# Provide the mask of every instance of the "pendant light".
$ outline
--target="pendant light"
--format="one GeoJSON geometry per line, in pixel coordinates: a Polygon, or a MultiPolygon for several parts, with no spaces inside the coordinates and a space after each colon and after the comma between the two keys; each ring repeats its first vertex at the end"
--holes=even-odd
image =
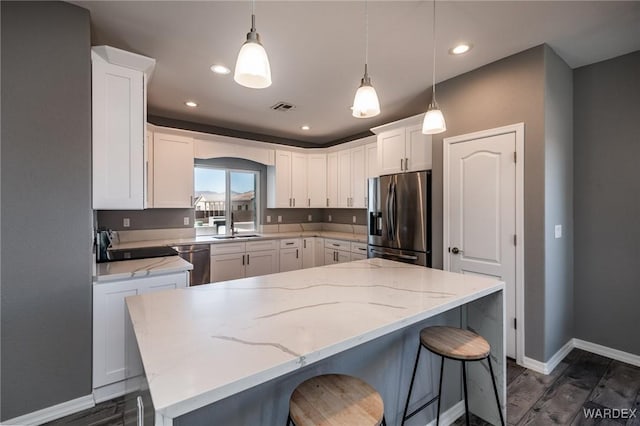
{"type": "Polygon", "coordinates": [[[234,75],[234,80],[239,84],[246,87],[259,89],[269,87],[272,83],[270,66],[267,54],[260,41],[259,35],[256,31],[255,24],[255,0],[252,0],[251,30],[247,35],[247,40],[242,46],[238,54],[234,75]]]}
{"type": "Polygon", "coordinates": [[[435,89],[436,79],[435,75],[436,65],[436,19],[435,15],[436,11],[436,0],[433,0],[433,64],[432,99],[424,118],[422,132],[424,134],[438,134],[446,131],[446,125],[444,117],[436,101],[435,94],[435,89]]]}
{"type": "Polygon", "coordinates": [[[370,78],[368,74],[368,2],[365,0],[365,62],[364,75],[361,81],[360,87],[356,91],[352,108],[352,115],[357,118],[368,118],[376,116],[380,113],[380,107],[378,97],[374,87],[372,86],[370,78]]]}

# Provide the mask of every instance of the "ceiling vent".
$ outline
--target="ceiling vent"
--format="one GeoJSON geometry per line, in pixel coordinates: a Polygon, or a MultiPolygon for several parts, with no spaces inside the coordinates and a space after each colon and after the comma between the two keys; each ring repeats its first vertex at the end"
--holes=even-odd
{"type": "Polygon", "coordinates": [[[295,105],[285,102],[278,102],[270,107],[272,110],[284,112],[290,111],[294,109],[295,109],[295,105]]]}

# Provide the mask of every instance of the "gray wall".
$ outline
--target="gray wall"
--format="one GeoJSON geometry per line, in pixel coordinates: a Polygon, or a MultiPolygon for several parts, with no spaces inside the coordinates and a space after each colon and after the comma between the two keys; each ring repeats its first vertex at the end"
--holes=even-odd
{"type": "Polygon", "coordinates": [[[133,230],[154,229],[177,228],[193,228],[194,220],[194,209],[147,209],[145,210],[107,210],[97,211],[97,226],[101,228],[107,228],[115,230],[133,230]],[[123,225],[123,218],[129,218],[130,222],[130,226],[126,229],[123,225]],[[190,217],[189,225],[184,225],[184,217],[190,217]]]}
{"type": "Polygon", "coordinates": [[[640,258],[640,179],[638,173],[640,154],[640,50],[627,55],[576,69],[574,73],[574,132],[575,138],[574,153],[575,269],[575,337],[591,342],[640,355],[640,340],[637,336],[637,326],[640,322],[640,270],[638,266],[640,258]]]}
{"type": "Polygon", "coordinates": [[[545,51],[545,222],[544,230],[545,246],[545,335],[544,360],[548,360],[573,337],[573,156],[573,73],[567,64],[550,48],[546,46],[545,51]],[[556,239],[554,235],[554,225],[562,225],[562,238],[556,239]]]}
{"type": "Polygon", "coordinates": [[[525,315],[526,319],[525,350],[527,356],[539,360],[545,360],[544,344],[545,293],[544,289],[545,252],[544,229],[545,205],[544,147],[545,137],[544,112],[545,77],[545,46],[538,46],[438,84],[436,88],[438,101],[447,121],[448,131],[433,137],[433,225],[434,267],[442,268],[443,207],[442,188],[443,159],[442,140],[448,137],[521,122],[525,122],[525,231],[525,315]]]}
{"type": "Polygon", "coordinates": [[[2,221],[1,380],[0,419],[4,420],[90,394],[91,390],[91,252],[92,247],[90,93],[90,28],[88,11],[62,2],[2,2],[1,6],[2,103],[1,208],[2,221]]]}

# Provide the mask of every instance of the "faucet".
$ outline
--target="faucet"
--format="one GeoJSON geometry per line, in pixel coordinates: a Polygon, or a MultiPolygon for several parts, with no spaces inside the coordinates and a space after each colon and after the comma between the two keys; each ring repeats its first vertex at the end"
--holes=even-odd
{"type": "Polygon", "coordinates": [[[231,234],[232,236],[236,234],[237,234],[237,232],[234,227],[234,215],[232,211],[231,216],[231,224],[230,222],[231,234]]]}

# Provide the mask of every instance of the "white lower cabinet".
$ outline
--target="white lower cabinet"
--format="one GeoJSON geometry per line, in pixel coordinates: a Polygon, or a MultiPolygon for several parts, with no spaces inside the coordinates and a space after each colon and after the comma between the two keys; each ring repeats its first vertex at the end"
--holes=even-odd
{"type": "Polygon", "coordinates": [[[279,264],[279,271],[283,272],[301,269],[303,265],[302,262],[302,248],[301,239],[296,238],[294,239],[284,239],[280,241],[279,264]]]}
{"type": "Polygon", "coordinates": [[[350,250],[350,243],[346,241],[330,239],[325,239],[324,251],[325,253],[324,257],[326,265],[347,262],[351,261],[350,250]]]}
{"type": "Polygon", "coordinates": [[[367,243],[350,242],[350,260],[353,261],[358,260],[367,259],[367,243]]]}
{"type": "Polygon", "coordinates": [[[119,281],[94,284],[93,289],[93,388],[95,389],[141,375],[143,371],[132,326],[126,308],[125,297],[158,291],[186,287],[188,279],[187,271],[178,273],[119,281]]]}
{"type": "Polygon", "coordinates": [[[303,269],[310,268],[316,266],[315,247],[315,243],[316,237],[309,237],[307,238],[303,238],[302,241],[303,245],[302,249],[303,269]]]}
{"type": "Polygon", "coordinates": [[[233,243],[225,243],[215,244],[211,246],[211,265],[210,263],[211,282],[217,282],[270,274],[278,272],[278,260],[277,241],[273,240],[262,241],[233,243]]]}

